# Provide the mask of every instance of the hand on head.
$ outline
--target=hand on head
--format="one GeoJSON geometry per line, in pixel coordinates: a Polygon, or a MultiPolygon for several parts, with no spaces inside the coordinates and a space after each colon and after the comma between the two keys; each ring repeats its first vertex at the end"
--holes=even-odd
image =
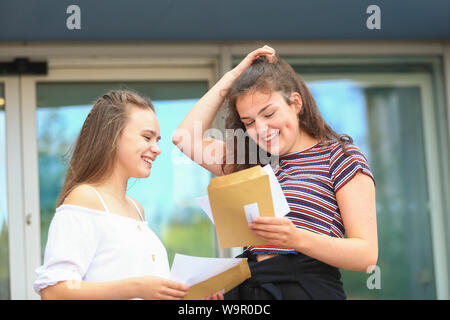
{"type": "Polygon", "coordinates": [[[232,70],[230,72],[233,76],[234,79],[236,79],[249,67],[250,67],[255,60],[261,57],[266,57],[269,63],[273,63],[277,61],[277,56],[276,51],[272,48],[266,45],[264,47],[260,48],[257,49],[251,52],[232,70]]]}
{"type": "Polygon", "coordinates": [[[262,48],[266,50],[267,50],[268,54],[264,55],[269,63],[273,63],[277,61],[277,55],[275,49],[272,48],[266,45],[262,48]]]}

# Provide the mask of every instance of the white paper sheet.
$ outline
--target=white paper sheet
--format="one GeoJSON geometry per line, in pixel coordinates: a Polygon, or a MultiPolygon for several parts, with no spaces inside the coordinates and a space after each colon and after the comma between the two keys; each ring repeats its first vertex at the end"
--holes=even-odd
{"type": "Polygon", "coordinates": [[[258,203],[255,202],[244,206],[244,209],[247,221],[250,223],[257,217],[261,216],[260,215],[258,204],[258,203]]]}
{"type": "Polygon", "coordinates": [[[269,180],[271,189],[272,199],[274,207],[274,213],[275,217],[282,217],[289,213],[290,209],[284,194],[271,166],[269,164],[263,167],[269,176],[269,180]]]}
{"type": "Polygon", "coordinates": [[[212,222],[214,225],[214,220],[213,218],[211,206],[210,204],[208,195],[204,196],[195,198],[195,199],[202,209],[205,212],[212,222]]]}
{"type": "Polygon", "coordinates": [[[227,270],[239,264],[244,258],[212,258],[198,257],[179,254],[176,254],[173,261],[170,274],[171,279],[185,284],[191,286],[206,280],[227,270]]]}
{"type": "MultiPolygon", "coordinates": [[[[290,209],[281,187],[273,171],[272,167],[269,164],[263,167],[269,177],[270,184],[275,217],[282,217],[289,213],[290,209]]],[[[202,197],[198,197],[195,199],[203,210],[214,224],[211,206],[209,200],[208,195],[202,197]]],[[[252,220],[259,215],[259,209],[257,216],[255,208],[247,208],[243,207],[246,213],[247,221],[251,216],[252,220]]]]}

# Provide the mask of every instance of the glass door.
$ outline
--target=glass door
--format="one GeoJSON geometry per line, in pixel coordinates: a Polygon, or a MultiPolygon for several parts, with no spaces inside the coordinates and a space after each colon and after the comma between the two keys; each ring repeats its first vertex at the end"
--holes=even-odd
{"type": "Polygon", "coordinates": [[[22,116],[24,195],[25,224],[28,229],[25,235],[26,276],[26,299],[38,299],[32,288],[35,277],[34,271],[42,262],[50,222],[55,211],[55,203],[64,179],[67,167],[65,156],[75,140],[87,115],[96,99],[112,89],[128,89],[151,98],[154,103],[161,130],[160,146],[163,152],[154,164],[151,176],[146,179],[130,179],[127,193],[142,204],[150,227],[158,234],[167,249],[171,264],[175,253],[212,257],[218,256],[214,227],[195,202],[195,197],[204,195],[211,177],[209,173],[186,159],[182,161],[185,156],[172,144],[171,138],[175,129],[193,105],[206,91],[215,78],[214,63],[190,61],[186,64],[182,61],[173,65],[156,66],[153,62],[143,66],[135,61],[123,62],[114,60],[109,66],[99,66],[97,61],[88,61],[85,66],[76,61],[77,67],[55,64],[49,70],[49,75],[23,78],[20,84],[22,116]]]}
{"type": "Polygon", "coordinates": [[[171,142],[172,135],[178,125],[199,98],[207,91],[208,81],[174,82],[143,81],[139,82],[116,82],[67,82],[63,83],[47,82],[39,82],[36,87],[37,107],[36,115],[39,170],[39,197],[41,217],[41,254],[43,258],[49,224],[55,211],[55,202],[61,188],[67,168],[67,163],[63,158],[75,140],[94,101],[99,97],[113,89],[128,89],[151,98],[154,103],[161,130],[161,140],[159,144],[163,151],[153,166],[151,176],[146,179],[133,179],[129,182],[128,194],[138,200],[143,206],[151,227],[159,236],[167,248],[171,263],[175,252],[210,257],[215,256],[214,232],[211,224],[195,202],[195,197],[204,195],[211,176],[207,171],[189,161],[172,161],[185,157],[171,142]]]}
{"type": "MultiPolygon", "coordinates": [[[[375,178],[379,252],[377,264],[379,287],[368,284],[373,274],[342,270],[344,287],[350,299],[449,299],[448,283],[449,269],[446,244],[445,216],[449,209],[446,200],[449,191],[448,142],[442,71],[443,67],[440,59],[433,57],[343,57],[324,56],[305,57],[286,56],[285,59],[307,83],[324,118],[336,132],[350,135],[367,157],[375,178]]],[[[243,57],[233,57],[235,66],[243,57]]]]}
{"type": "Polygon", "coordinates": [[[27,299],[26,289],[27,283],[26,271],[25,238],[25,220],[23,202],[23,173],[22,140],[20,102],[20,77],[9,76],[0,78],[0,299],[27,299]]]}
{"type": "Polygon", "coordinates": [[[370,274],[343,271],[343,281],[350,299],[436,299],[437,295],[445,294],[445,287],[440,285],[447,283],[447,268],[445,260],[445,250],[441,250],[441,245],[445,240],[442,204],[442,185],[439,174],[439,155],[436,131],[436,104],[433,95],[431,75],[426,73],[402,74],[363,74],[363,69],[361,73],[308,75],[303,75],[309,86],[325,119],[337,132],[349,134],[367,157],[375,178],[376,185],[379,256],[377,265],[380,277],[379,288],[369,288],[366,283],[370,274]]]}
{"type": "Polygon", "coordinates": [[[0,300],[10,299],[10,283],[9,260],[9,228],[8,215],[7,182],[6,148],[6,126],[5,111],[6,105],[5,88],[4,83],[0,81],[0,300]]]}

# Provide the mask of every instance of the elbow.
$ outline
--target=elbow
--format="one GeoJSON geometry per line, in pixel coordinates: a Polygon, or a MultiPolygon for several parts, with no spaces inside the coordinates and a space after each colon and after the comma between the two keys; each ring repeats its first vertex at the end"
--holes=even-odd
{"type": "Polygon", "coordinates": [[[57,284],[48,286],[40,290],[41,300],[58,300],[65,299],[63,300],[71,299],[71,295],[69,293],[70,288],[71,287],[67,286],[67,282],[58,282],[57,284]]]}
{"type": "Polygon", "coordinates": [[[172,138],[172,143],[183,153],[187,155],[189,154],[186,151],[186,146],[183,145],[183,140],[182,138],[178,136],[178,137],[174,135],[172,138]]]}
{"type": "Polygon", "coordinates": [[[172,142],[178,149],[184,153],[185,153],[186,146],[184,145],[187,143],[183,143],[184,138],[183,137],[184,134],[182,130],[178,129],[177,129],[175,133],[172,136],[172,142]]]}
{"type": "Polygon", "coordinates": [[[377,266],[378,255],[378,251],[377,248],[373,250],[371,250],[368,254],[364,262],[360,271],[362,271],[368,273],[372,273],[375,269],[377,266]]]}
{"type": "Polygon", "coordinates": [[[172,137],[172,142],[175,146],[179,147],[179,145],[181,141],[181,137],[179,135],[175,134],[172,137]]]}
{"type": "Polygon", "coordinates": [[[52,289],[51,287],[47,287],[40,290],[41,301],[42,300],[54,300],[55,298],[52,294],[52,289]]]}
{"type": "Polygon", "coordinates": [[[172,136],[172,143],[183,153],[190,158],[193,159],[192,155],[194,154],[193,145],[191,142],[190,136],[186,136],[186,135],[185,131],[178,129],[177,130],[172,136]]]}

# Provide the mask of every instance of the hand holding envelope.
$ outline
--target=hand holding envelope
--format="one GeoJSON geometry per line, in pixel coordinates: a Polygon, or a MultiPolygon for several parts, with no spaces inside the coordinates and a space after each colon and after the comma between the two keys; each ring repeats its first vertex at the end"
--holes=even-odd
{"type": "Polygon", "coordinates": [[[196,199],[202,208],[207,214],[215,225],[220,247],[225,248],[252,245],[266,245],[271,243],[256,236],[248,227],[248,223],[258,216],[265,217],[282,217],[289,213],[290,209],[280,185],[270,165],[264,167],[256,166],[245,170],[212,179],[208,188],[208,196],[196,199]]]}
{"type": "MultiPolygon", "coordinates": [[[[271,167],[268,165],[264,167],[257,166],[228,175],[212,179],[208,188],[208,196],[197,198],[198,203],[215,225],[220,246],[226,248],[249,245],[264,245],[270,243],[258,237],[250,230],[249,225],[256,217],[282,217],[289,213],[290,209],[280,185],[271,167]]],[[[252,276],[246,259],[220,258],[208,258],[194,257],[176,254],[171,271],[171,279],[184,283],[192,287],[185,299],[201,299],[215,292],[226,292],[252,276]]]]}
{"type": "Polygon", "coordinates": [[[189,300],[196,300],[204,298],[208,296],[212,293],[220,292],[225,293],[247,279],[251,276],[246,258],[209,258],[189,256],[180,254],[176,254],[171,269],[171,279],[185,284],[190,286],[189,293],[184,299],[189,300]]]}

